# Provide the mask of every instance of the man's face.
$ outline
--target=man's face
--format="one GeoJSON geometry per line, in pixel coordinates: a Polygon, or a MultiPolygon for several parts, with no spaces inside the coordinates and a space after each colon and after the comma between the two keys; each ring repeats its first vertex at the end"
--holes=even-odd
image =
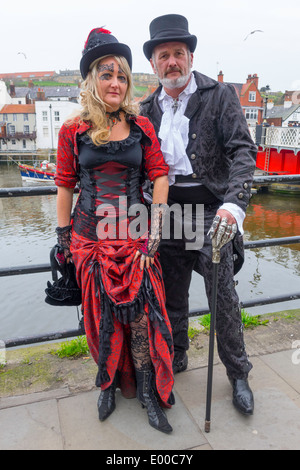
{"type": "Polygon", "coordinates": [[[168,43],[161,44],[155,47],[153,55],[150,61],[153,70],[157,75],[160,81],[164,87],[169,89],[180,88],[186,85],[190,76],[193,59],[193,54],[189,52],[187,45],[185,43],[177,42],[170,42],[168,43]]]}

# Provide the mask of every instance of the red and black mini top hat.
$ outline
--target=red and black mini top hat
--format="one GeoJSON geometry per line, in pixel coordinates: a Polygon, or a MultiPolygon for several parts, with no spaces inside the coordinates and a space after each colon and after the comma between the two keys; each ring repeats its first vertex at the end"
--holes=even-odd
{"type": "Polygon", "coordinates": [[[170,14],[168,15],[164,15],[156,18],[151,22],[149,27],[151,39],[145,43],[143,47],[144,53],[148,60],[151,58],[153,49],[160,44],[168,42],[182,42],[188,45],[190,52],[194,52],[197,44],[197,37],[189,33],[188,28],[188,21],[184,16],[175,14],[170,14]]]}
{"type": "Polygon", "coordinates": [[[121,43],[107,30],[102,28],[96,28],[91,31],[85,43],[80,64],[80,70],[83,78],[85,79],[89,71],[91,65],[95,60],[99,59],[104,56],[108,55],[117,56],[123,56],[127,61],[129,65],[130,69],[132,69],[132,56],[130,48],[126,45],[121,43]]]}

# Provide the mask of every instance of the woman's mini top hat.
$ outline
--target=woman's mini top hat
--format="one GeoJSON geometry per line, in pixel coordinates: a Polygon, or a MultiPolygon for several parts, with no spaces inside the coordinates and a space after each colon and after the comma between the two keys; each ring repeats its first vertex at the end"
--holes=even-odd
{"type": "Polygon", "coordinates": [[[143,47],[144,53],[148,60],[151,58],[153,49],[160,44],[168,42],[184,42],[189,46],[190,52],[194,52],[197,44],[197,37],[189,33],[188,28],[188,21],[184,16],[175,14],[170,14],[168,15],[164,15],[156,18],[151,22],[149,27],[151,39],[145,43],[143,47]]]}
{"type": "Polygon", "coordinates": [[[95,60],[99,59],[104,56],[108,55],[117,56],[123,56],[127,61],[129,65],[130,69],[132,69],[132,56],[130,48],[126,45],[119,42],[116,37],[113,36],[110,31],[102,28],[94,28],[89,34],[84,46],[80,63],[80,69],[83,79],[85,79],[89,71],[91,65],[95,60]]]}

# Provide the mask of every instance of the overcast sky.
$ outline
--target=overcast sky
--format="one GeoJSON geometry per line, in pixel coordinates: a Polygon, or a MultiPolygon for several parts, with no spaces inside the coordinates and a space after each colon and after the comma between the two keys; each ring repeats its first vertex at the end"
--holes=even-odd
{"type": "Polygon", "coordinates": [[[150,66],[142,51],[143,44],[149,39],[149,24],[153,18],[164,14],[173,13],[182,14],[188,18],[190,33],[197,35],[198,43],[194,56],[194,69],[216,79],[219,69],[224,72],[224,81],[244,83],[248,75],[256,73],[259,77],[259,87],[269,85],[273,91],[300,90],[300,63],[299,56],[300,34],[300,0],[205,0],[71,0],[51,0],[44,2],[40,0],[16,0],[1,2],[0,13],[1,36],[0,73],[34,71],[78,69],[84,43],[90,30],[103,25],[114,34],[120,42],[124,42],[130,46],[133,56],[133,72],[153,73],[150,66]],[[257,29],[264,31],[252,34],[245,39],[250,32],[257,29]]]}

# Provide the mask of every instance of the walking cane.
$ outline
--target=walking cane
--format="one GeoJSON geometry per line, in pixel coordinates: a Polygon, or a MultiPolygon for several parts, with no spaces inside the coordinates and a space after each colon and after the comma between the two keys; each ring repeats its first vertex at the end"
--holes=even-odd
{"type": "Polygon", "coordinates": [[[205,428],[205,432],[210,432],[211,416],[212,385],[213,371],[214,347],[217,303],[218,281],[218,273],[220,261],[220,248],[233,239],[237,231],[237,223],[229,224],[228,225],[226,216],[222,219],[220,215],[216,215],[208,234],[212,240],[212,259],[213,269],[212,288],[211,311],[211,318],[209,342],[209,349],[208,368],[207,383],[206,406],[205,428]]]}
{"type": "Polygon", "coordinates": [[[207,381],[206,406],[205,432],[210,432],[211,416],[212,385],[213,373],[214,348],[215,334],[216,313],[217,303],[218,279],[218,271],[220,260],[220,249],[213,247],[213,253],[212,257],[213,269],[212,290],[211,317],[210,327],[209,346],[208,368],[207,381]]]}

